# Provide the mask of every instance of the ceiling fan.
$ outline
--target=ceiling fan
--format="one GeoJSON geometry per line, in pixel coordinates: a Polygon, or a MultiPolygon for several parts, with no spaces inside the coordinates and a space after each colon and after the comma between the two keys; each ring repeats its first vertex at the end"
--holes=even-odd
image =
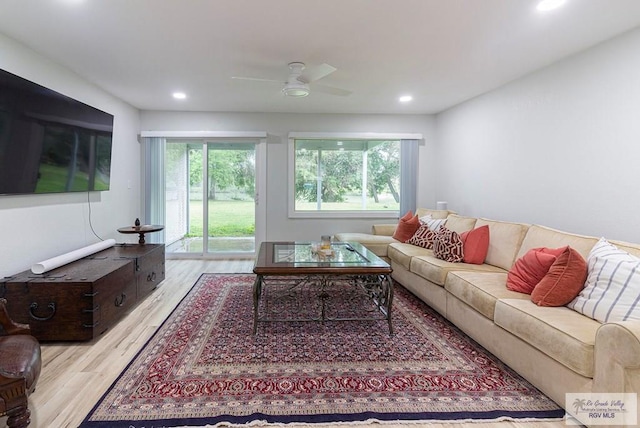
{"type": "Polygon", "coordinates": [[[342,89],[314,83],[323,78],[336,71],[336,68],[326,63],[315,67],[307,68],[303,62],[292,62],[288,64],[290,72],[286,81],[259,78],[234,76],[232,79],[254,81],[272,83],[278,83],[283,85],[282,90],[283,94],[290,97],[304,97],[310,94],[311,86],[316,91],[339,96],[348,96],[352,92],[344,89],[342,89]]]}

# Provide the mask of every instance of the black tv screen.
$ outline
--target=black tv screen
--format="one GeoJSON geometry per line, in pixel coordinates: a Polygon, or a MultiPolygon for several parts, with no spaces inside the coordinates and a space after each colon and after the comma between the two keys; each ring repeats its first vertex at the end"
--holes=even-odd
{"type": "Polygon", "coordinates": [[[111,164],[113,115],[95,108],[8,72],[0,69],[0,193],[5,195],[18,194],[100,191],[109,189],[111,164]]]}

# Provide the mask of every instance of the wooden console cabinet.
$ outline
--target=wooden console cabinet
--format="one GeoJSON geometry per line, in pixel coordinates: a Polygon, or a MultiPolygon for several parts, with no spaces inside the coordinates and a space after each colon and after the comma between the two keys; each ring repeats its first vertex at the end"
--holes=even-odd
{"type": "Polygon", "coordinates": [[[42,274],[34,274],[30,270],[0,280],[0,296],[7,299],[9,313],[15,321],[31,325],[31,334],[41,341],[89,341],[101,334],[120,319],[135,305],[153,291],[164,278],[165,249],[163,244],[118,244],[110,248],[42,274]]]}

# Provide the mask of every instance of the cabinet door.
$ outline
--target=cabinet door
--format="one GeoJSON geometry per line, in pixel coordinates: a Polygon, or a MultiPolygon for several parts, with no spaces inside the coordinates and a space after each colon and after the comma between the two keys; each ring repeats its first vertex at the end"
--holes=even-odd
{"type": "Polygon", "coordinates": [[[138,278],[137,291],[138,299],[142,299],[157,288],[158,284],[165,278],[165,252],[164,245],[158,246],[148,253],[139,257],[137,261],[138,265],[138,278]]]}
{"type": "Polygon", "coordinates": [[[125,315],[137,302],[136,287],[136,281],[132,266],[128,264],[121,268],[96,283],[94,288],[95,298],[95,302],[99,310],[95,318],[94,333],[96,335],[101,334],[125,315]]]}

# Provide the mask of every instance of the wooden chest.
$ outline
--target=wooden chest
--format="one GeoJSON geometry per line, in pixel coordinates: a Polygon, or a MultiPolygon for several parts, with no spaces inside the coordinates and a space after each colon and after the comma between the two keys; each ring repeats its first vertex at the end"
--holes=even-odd
{"type": "Polygon", "coordinates": [[[42,274],[34,274],[29,270],[0,281],[0,296],[7,298],[9,314],[17,322],[29,324],[33,335],[41,341],[78,341],[91,340],[112,326],[142,299],[155,289],[164,278],[164,245],[156,244],[138,245],[134,243],[116,246],[42,274]]]}

